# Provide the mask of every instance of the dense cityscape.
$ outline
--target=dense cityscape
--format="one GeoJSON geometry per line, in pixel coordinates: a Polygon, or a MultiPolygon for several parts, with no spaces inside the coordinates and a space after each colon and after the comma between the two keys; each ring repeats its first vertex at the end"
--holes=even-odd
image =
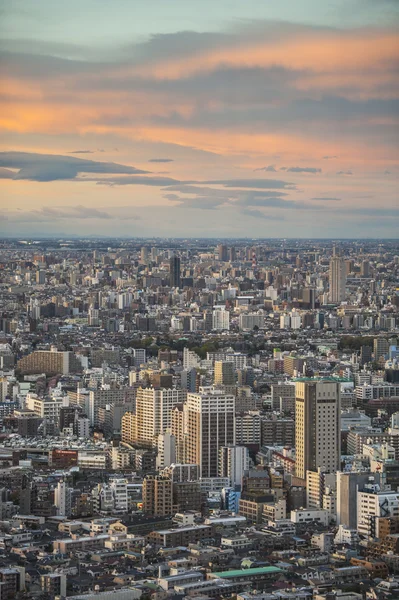
{"type": "Polygon", "coordinates": [[[375,600],[399,597],[399,247],[397,240],[93,238],[3,238],[0,248],[0,598],[103,600],[210,598],[246,600],[375,600]]]}

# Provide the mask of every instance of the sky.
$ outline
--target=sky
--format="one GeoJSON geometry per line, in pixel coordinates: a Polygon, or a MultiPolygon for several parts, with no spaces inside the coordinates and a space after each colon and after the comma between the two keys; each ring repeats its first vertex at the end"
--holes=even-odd
{"type": "Polygon", "coordinates": [[[192,237],[397,238],[399,214],[399,0],[112,0],[34,0],[0,0],[0,236],[71,236],[192,237]]]}

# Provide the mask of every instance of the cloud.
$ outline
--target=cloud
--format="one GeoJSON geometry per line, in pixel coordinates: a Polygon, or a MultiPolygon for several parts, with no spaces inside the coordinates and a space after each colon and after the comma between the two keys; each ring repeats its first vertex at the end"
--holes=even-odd
{"type": "Polygon", "coordinates": [[[15,172],[9,169],[3,168],[0,167],[0,179],[13,179],[15,175],[15,172]]]}
{"type": "Polygon", "coordinates": [[[353,172],[350,170],[345,170],[347,171],[342,170],[335,173],[338,175],[349,175],[347,176],[353,175],[353,172]]]}
{"type": "Polygon", "coordinates": [[[340,201],[341,199],[342,198],[332,197],[313,197],[312,200],[321,201],[340,201]]]}
{"type": "Polygon", "coordinates": [[[385,170],[384,173],[384,175],[388,175],[392,173],[388,170],[385,170]]]}
{"type": "Polygon", "coordinates": [[[77,151],[72,151],[68,153],[70,154],[92,154],[95,152],[91,150],[75,150],[77,151]]]}
{"type": "Polygon", "coordinates": [[[149,159],[148,162],[155,163],[166,163],[173,162],[173,159],[167,158],[152,158],[154,159],[149,159]]]}
{"type": "Polygon", "coordinates": [[[26,211],[16,210],[4,211],[0,215],[3,220],[10,222],[51,222],[61,220],[82,219],[86,220],[99,219],[139,219],[139,217],[132,215],[115,216],[105,211],[90,207],[79,205],[75,206],[63,206],[55,208],[51,207],[43,207],[40,209],[26,211]]]}
{"type": "Polygon", "coordinates": [[[246,208],[248,209],[243,209],[239,212],[245,216],[249,216],[258,219],[262,219],[276,221],[280,221],[285,219],[281,216],[271,215],[264,213],[260,210],[252,209],[246,208]]]}
{"type": "Polygon", "coordinates": [[[270,165],[268,166],[254,169],[254,172],[260,171],[271,172],[277,172],[275,165],[270,165]]]}
{"type": "Polygon", "coordinates": [[[202,183],[207,184],[222,185],[225,187],[240,187],[244,188],[265,189],[295,189],[295,185],[293,183],[275,179],[231,179],[229,180],[208,180],[202,183]]]}
{"type": "Polygon", "coordinates": [[[42,182],[47,182],[59,180],[67,180],[76,179],[80,173],[113,174],[130,174],[134,173],[139,174],[148,173],[148,171],[139,170],[134,167],[114,163],[95,161],[60,155],[43,154],[23,152],[0,152],[0,167],[8,167],[20,170],[14,174],[13,180],[28,180],[42,182]]]}
{"type": "MultiPolygon", "coordinates": [[[[150,176],[149,177],[138,175],[136,176],[131,176],[103,179],[99,180],[95,179],[98,185],[118,186],[129,185],[138,185],[153,186],[164,187],[170,185],[183,183],[181,181],[173,178],[168,177],[150,176]]],[[[191,183],[189,180],[187,183],[191,183]]]]}
{"type": "Polygon", "coordinates": [[[336,159],[339,157],[335,155],[330,156],[328,155],[324,156],[323,157],[324,160],[336,159]]]}
{"type": "Polygon", "coordinates": [[[287,172],[300,173],[310,173],[314,174],[323,172],[321,168],[307,167],[290,167],[288,168],[283,168],[280,170],[286,170],[287,172]]]}

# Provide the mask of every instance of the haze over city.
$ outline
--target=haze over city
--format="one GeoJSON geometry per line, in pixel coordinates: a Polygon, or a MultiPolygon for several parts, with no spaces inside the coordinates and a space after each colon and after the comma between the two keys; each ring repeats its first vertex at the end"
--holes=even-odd
{"type": "Polygon", "coordinates": [[[319,2],[314,0],[270,2],[255,0],[244,2],[193,0],[130,2],[126,0],[70,2],[1,0],[0,193],[0,234],[4,236],[110,236],[215,237],[395,238],[398,232],[398,2],[362,0],[319,2]]]}

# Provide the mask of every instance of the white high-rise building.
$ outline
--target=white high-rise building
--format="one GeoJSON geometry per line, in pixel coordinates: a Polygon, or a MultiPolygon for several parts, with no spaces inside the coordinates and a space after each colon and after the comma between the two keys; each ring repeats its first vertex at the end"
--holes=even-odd
{"type": "Polygon", "coordinates": [[[239,320],[239,326],[240,330],[249,331],[253,330],[254,327],[261,328],[264,326],[265,317],[263,311],[259,311],[254,313],[244,313],[240,315],[239,320]]]}
{"type": "Polygon", "coordinates": [[[64,481],[59,481],[54,492],[54,504],[57,509],[57,515],[62,516],[69,516],[71,511],[71,490],[64,481]]]}
{"type": "Polygon", "coordinates": [[[218,306],[213,310],[212,319],[212,329],[217,330],[230,330],[230,314],[224,306],[218,306]]]}
{"type": "Polygon", "coordinates": [[[333,381],[305,379],[296,382],[296,399],[295,403],[296,421],[296,476],[302,479],[306,479],[306,471],[317,471],[319,467],[328,473],[337,472],[340,467],[341,452],[340,435],[340,383],[333,381]]]}
{"type": "Polygon", "coordinates": [[[184,370],[190,370],[193,368],[199,367],[201,363],[201,360],[199,356],[194,352],[185,347],[183,351],[183,366],[184,370]]]}
{"type": "Polygon", "coordinates": [[[175,405],[183,402],[184,396],[184,391],[179,389],[172,389],[140,388],[137,390],[136,401],[137,429],[138,441],[150,445],[156,441],[155,438],[160,434],[171,428],[172,420],[172,411],[175,405]]]}
{"type": "Polygon", "coordinates": [[[219,449],[219,470],[218,475],[221,477],[229,477],[230,479],[231,486],[241,486],[244,472],[249,470],[249,450],[244,446],[233,446],[224,446],[219,449]]]}
{"type": "Polygon", "coordinates": [[[176,462],[176,437],[169,432],[171,431],[167,431],[158,435],[157,445],[158,451],[156,461],[156,465],[157,469],[162,469],[168,467],[176,462]]]}
{"type": "Polygon", "coordinates": [[[344,258],[336,254],[336,251],[334,247],[333,255],[330,261],[329,274],[329,301],[334,304],[342,302],[345,298],[346,274],[346,267],[344,258]]]}

